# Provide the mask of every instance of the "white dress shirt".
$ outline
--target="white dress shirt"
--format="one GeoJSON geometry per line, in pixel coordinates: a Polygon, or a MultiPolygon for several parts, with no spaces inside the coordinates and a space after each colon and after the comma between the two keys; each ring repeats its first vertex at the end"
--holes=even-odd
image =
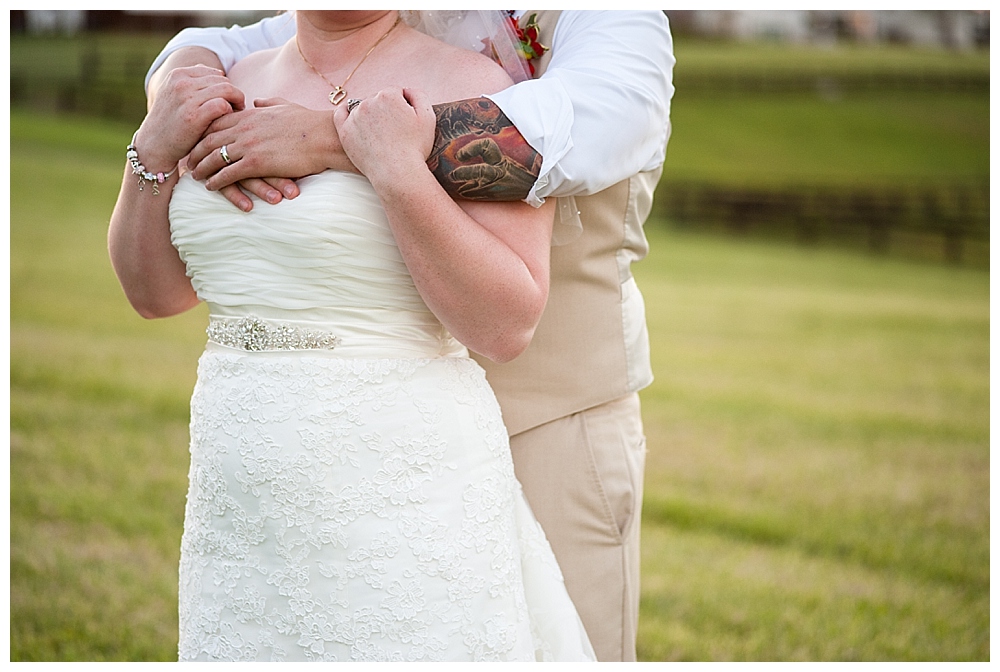
{"type": "MultiPolygon", "coordinates": [[[[672,71],[675,62],[667,17],[661,11],[562,11],[551,42],[552,56],[545,73],[539,79],[526,81],[489,96],[515,125],[527,142],[543,156],[541,172],[525,201],[538,206],[549,196],[560,197],[595,193],[644,170],[653,170],[662,164],[670,133],[669,114],[673,92],[672,71]]],[[[145,82],[173,50],[188,46],[200,46],[216,52],[227,72],[236,62],[254,51],[281,46],[296,33],[293,15],[283,14],[246,27],[216,28],[187,28],[172,39],[151,66],[145,82]]]]}

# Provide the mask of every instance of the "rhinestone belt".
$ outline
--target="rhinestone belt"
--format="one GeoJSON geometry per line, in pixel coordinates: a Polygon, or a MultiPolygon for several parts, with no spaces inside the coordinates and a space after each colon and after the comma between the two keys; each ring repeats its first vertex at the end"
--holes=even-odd
{"type": "Polygon", "coordinates": [[[225,346],[248,351],[331,350],[339,346],[341,338],[323,330],[306,328],[283,323],[265,321],[255,316],[249,316],[241,318],[223,318],[212,316],[206,331],[209,341],[225,346]]]}

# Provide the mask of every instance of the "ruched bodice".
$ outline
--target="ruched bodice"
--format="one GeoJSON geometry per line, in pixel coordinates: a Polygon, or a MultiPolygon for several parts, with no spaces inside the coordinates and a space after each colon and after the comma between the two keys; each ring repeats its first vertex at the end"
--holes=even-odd
{"type": "Polygon", "coordinates": [[[272,205],[257,201],[249,214],[239,210],[217,192],[211,192],[189,175],[181,178],[173,193],[170,208],[171,236],[199,298],[207,303],[212,316],[239,317],[249,315],[288,322],[322,324],[343,339],[345,354],[352,346],[386,338],[397,344],[422,343],[442,352],[460,348],[425,304],[416,289],[395,241],[378,197],[365,177],[349,173],[329,171],[299,180],[300,196],[272,205]]]}
{"type": "Polygon", "coordinates": [[[170,209],[172,239],[184,260],[198,296],[210,304],[232,308],[249,305],[292,311],[324,310],[334,308],[427,312],[395,243],[377,195],[363,176],[330,171],[300,180],[301,196],[272,205],[256,202],[250,213],[242,212],[217,193],[208,191],[203,184],[186,175],[175,188],[170,209]]]}

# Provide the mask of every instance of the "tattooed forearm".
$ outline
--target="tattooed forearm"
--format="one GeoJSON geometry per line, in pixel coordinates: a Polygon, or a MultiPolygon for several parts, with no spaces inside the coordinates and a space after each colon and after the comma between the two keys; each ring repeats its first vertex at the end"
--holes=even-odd
{"type": "Polygon", "coordinates": [[[453,197],[481,201],[512,201],[523,200],[538,177],[543,157],[527,143],[517,129],[496,105],[487,98],[476,98],[434,106],[437,122],[435,140],[428,164],[440,183],[453,197]]]}

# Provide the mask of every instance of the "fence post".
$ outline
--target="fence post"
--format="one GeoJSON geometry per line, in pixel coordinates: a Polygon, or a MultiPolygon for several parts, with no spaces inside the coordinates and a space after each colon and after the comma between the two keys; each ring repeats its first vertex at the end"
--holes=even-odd
{"type": "Polygon", "coordinates": [[[968,195],[964,189],[953,186],[950,190],[952,194],[956,210],[946,218],[945,239],[945,256],[948,261],[955,264],[960,264],[963,256],[963,232],[964,224],[969,220],[969,202],[968,195]]]}
{"type": "Polygon", "coordinates": [[[800,193],[798,217],[796,229],[798,242],[804,245],[815,245],[819,239],[819,232],[822,216],[816,191],[813,187],[800,193]]]}
{"type": "Polygon", "coordinates": [[[95,43],[90,43],[83,47],[80,53],[80,66],[79,81],[84,85],[88,85],[92,83],[96,80],[100,70],[101,58],[97,47],[95,43]]]}

